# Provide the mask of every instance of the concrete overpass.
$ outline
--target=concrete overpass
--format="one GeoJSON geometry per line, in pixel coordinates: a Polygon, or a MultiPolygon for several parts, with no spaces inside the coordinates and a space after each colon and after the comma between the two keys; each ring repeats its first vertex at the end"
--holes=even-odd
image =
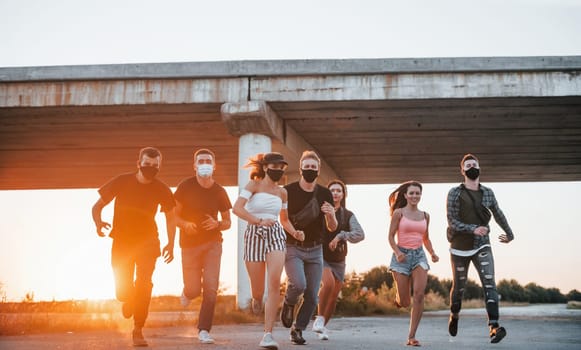
{"type": "Polygon", "coordinates": [[[316,149],[325,161],[325,178],[339,177],[349,184],[397,183],[411,178],[426,182],[459,182],[458,163],[462,153],[473,152],[482,159],[486,181],[581,181],[581,56],[560,57],[522,57],[266,61],[212,62],[0,68],[0,189],[84,188],[97,187],[116,174],[134,169],[138,148],[148,145],[159,147],[165,156],[160,177],[172,186],[191,173],[192,151],[200,147],[208,147],[216,151],[219,165],[216,176],[222,185],[237,185],[239,172],[239,136],[261,134],[272,140],[272,148],[285,154],[290,160],[289,182],[296,177],[298,157],[304,149],[316,149]]]}
{"type": "MultiPolygon", "coordinates": [[[[297,177],[298,158],[304,149],[317,150],[324,162],[323,183],[336,176],[349,184],[397,183],[411,178],[428,183],[459,181],[459,159],[463,153],[472,152],[480,156],[487,181],[558,181],[581,180],[581,57],[517,57],[513,58],[467,58],[219,62],[48,67],[0,68],[0,190],[13,189],[70,188],[98,187],[118,173],[135,169],[138,148],[149,145],[159,147],[164,155],[161,178],[173,187],[192,172],[192,151],[204,146],[216,151],[218,164],[216,178],[223,185],[245,185],[249,176],[241,167],[248,156],[273,149],[285,154],[291,164],[288,182],[297,177]]],[[[251,297],[242,257],[244,222],[238,219],[238,305],[243,308],[251,297]]]]}

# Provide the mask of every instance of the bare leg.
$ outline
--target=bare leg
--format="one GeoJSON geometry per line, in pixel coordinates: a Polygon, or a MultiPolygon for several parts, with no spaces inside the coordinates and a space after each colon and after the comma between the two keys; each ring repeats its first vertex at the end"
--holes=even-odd
{"type": "Polygon", "coordinates": [[[396,302],[402,307],[408,307],[410,304],[410,296],[411,280],[410,276],[405,275],[394,271],[392,271],[392,275],[395,282],[397,291],[396,296],[396,302]]]}
{"type": "Polygon", "coordinates": [[[334,279],[332,275],[331,269],[327,268],[324,268],[322,277],[322,281],[323,285],[320,289],[319,293],[318,316],[324,316],[326,321],[327,319],[326,314],[329,307],[329,303],[332,297],[332,293],[334,285],[334,279]]]}
{"type": "Polygon", "coordinates": [[[325,309],[323,315],[325,319],[325,325],[327,325],[331,318],[335,310],[337,299],[343,285],[342,282],[334,278],[334,277],[330,270],[329,271],[330,276],[333,282],[332,286],[332,290],[330,294],[329,300],[325,309]]]}
{"type": "Polygon", "coordinates": [[[268,294],[265,307],[265,332],[272,332],[273,327],[277,314],[280,301],[280,290],[281,276],[285,261],[285,251],[273,251],[268,253],[266,257],[267,272],[268,290],[268,294]]]}
{"type": "Polygon", "coordinates": [[[413,301],[411,313],[409,333],[408,339],[415,339],[416,332],[420,322],[423,313],[424,307],[424,299],[425,291],[427,283],[427,271],[422,268],[423,267],[418,266],[412,271],[413,289],[413,301]]]}
{"type": "Polygon", "coordinates": [[[265,285],[265,276],[266,262],[250,262],[246,261],[245,263],[249,276],[251,286],[251,290],[252,298],[262,301],[264,293],[265,285]]]}

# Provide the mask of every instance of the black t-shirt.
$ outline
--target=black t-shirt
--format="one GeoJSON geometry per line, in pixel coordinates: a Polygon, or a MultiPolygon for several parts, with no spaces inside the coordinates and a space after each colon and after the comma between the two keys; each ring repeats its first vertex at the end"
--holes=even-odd
{"type": "MultiPolygon", "coordinates": [[[[288,194],[288,213],[289,217],[297,213],[310,201],[313,196],[313,192],[309,192],[305,191],[300,187],[299,182],[294,182],[284,186],[288,194]]],[[[324,234],[328,233],[323,212],[320,212],[319,217],[308,225],[304,230],[305,236],[304,242],[322,242],[324,234]]],[[[317,199],[320,207],[325,201],[332,204],[333,200],[332,195],[329,189],[317,184],[317,189],[316,193],[317,199]]],[[[287,240],[292,241],[293,237],[287,232],[287,240]]]]}
{"type": "MultiPolygon", "coordinates": [[[[471,224],[482,225],[482,223],[476,212],[475,205],[476,202],[477,207],[482,201],[482,197],[483,195],[481,191],[474,191],[464,188],[460,193],[459,202],[460,200],[460,211],[459,216],[461,221],[466,224],[471,224]],[[473,201],[467,191],[470,191],[470,193],[475,200],[473,201]]],[[[476,244],[478,240],[476,236],[472,234],[458,234],[452,239],[451,246],[453,249],[464,250],[468,251],[477,248],[476,244]]]]}
{"type": "Polygon", "coordinates": [[[460,199],[460,219],[463,223],[468,224],[486,225],[488,223],[482,223],[476,211],[475,206],[478,207],[482,201],[483,194],[480,190],[474,191],[465,188],[461,191],[459,201],[460,199]],[[466,192],[470,190],[470,194],[466,192]],[[474,202],[472,199],[474,197],[474,202]],[[472,198],[470,196],[471,193],[472,198]]]}
{"type": "Polygon", "coordinates": [[[159,205],[161,205],[161,211],[166,212],[172,210],[175,205],[174,199],[170,189],[165,183],[155,178],[151,183],[145,184],[140,183],[136,177],[136,172],[118,175],[101,187],[98,191],[103,201],[108,203],[115,198],[113,221],[113,225],[110,237],[118,240],[132,243],[158,239],[158,232],[155,217],[159,205]]]}
{"type": "Polygon", "coordinates": [[[232,208],[231,203],[224,188],[215,182],[210,188],[201,187],[195,176],[183,180],[178,186],[175,193],[175,199],[182,205],[181,218],[196,224],[199,233],[192,235],[187,235],[180,228],[180,247],[191,247],[214,241],[222,242],[222,234],[218,229],[203,231],[202,221],[208,220],[206,214],[217,220],[219,212],[227,211],[232,208]]]}

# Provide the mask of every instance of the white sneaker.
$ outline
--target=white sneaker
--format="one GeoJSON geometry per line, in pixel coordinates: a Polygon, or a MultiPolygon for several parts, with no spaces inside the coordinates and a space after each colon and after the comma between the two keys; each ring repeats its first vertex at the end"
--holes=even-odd
{"type": "Polygon", "coordinates": [[[260,343],[259,342],[259,346],[264,348],[276,350],[278,349],[278,344],[273,338],[271,333],[265,333],[260,343]]]}
{"type": "Polygon", "coordinates": [[[322,332],[322,333],[317,334],[320,341],[321,340],[329,340],[329,336],[328,334],[329,332],[327,328],[325,326],[322,332]]]}
{"type": "Polygon", "coordinates": [[[316,333],[322,333],[325,327],[325,320],[324,316],[316,316],[316,317],[313,323],[312,331],[316,333]]]}
{"type": "Polygon", "coordinates": [[[214,343],[214,339],[209,335],[208,331],[204,330],[201,330],[198,335],[198,340],[199,338],[200,343],[205,344],[212,344],[214,343]]]}
{"type": "Polygon", "coordinates": [[[190,303],[190,299],[185,296],[183,292],[182,293],[180,297],[180,303],[182,307],[186,308],[190,303]]]}

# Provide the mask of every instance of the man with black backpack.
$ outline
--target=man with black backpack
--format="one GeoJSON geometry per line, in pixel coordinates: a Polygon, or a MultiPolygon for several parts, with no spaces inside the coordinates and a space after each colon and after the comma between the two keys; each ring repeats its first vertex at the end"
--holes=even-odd
{"type": "Polygon", "coordinates": [[[499,327],[499,297],[497,292],[494,271],[494,264],[489,235],[490,231],[489,222],[492,214],[495,220],[505,233],[499,236],[499,242],[508,243],[514,239],[513,233],[503,213],[499,207],[494,194],[491,189],[480,184],[480,168],[478,159],[473,154],[466,154],[460,163],[461,172],[464,177],[464,183],[451,189],[448,194],[447,201],[448,239],[451,245],[450,247],[453,282],[450,294],[451,313],[448,328],[451,336],[457,336],[459,314],[461,307],[463,291],[466,285],[469,265],[473,263],[478,273],[483,287],[489,326],[491,343],[498,343],[505,337],[507,333],[504,327],[499,327]]]}
{"type": "Polygon", "coordinates": [[[307,343],[301,332],[306,328],[316,308],[318,301],[318,294],[323,272],[323,255],[322,242],[325,235],[335,231],[337,227],[337,221],[331,192],[325,187],[317,184],[316,180],[320,172],[320,159],[314,151],[304,151],[299,162],[301,177],[299,181],[291,183],[285,186],[288,196],[288,215],[295,229],[304,231],[304,239],[300,242],[287,231],[285,270],[288,277],[288,284],[281,313],[281,320],[284,327],[291,328],[290,337],[293,344],[301,345],[307,343]],[[303,294],[303,302],[294,321],[295,308],[300,298],[303,294]]]}

